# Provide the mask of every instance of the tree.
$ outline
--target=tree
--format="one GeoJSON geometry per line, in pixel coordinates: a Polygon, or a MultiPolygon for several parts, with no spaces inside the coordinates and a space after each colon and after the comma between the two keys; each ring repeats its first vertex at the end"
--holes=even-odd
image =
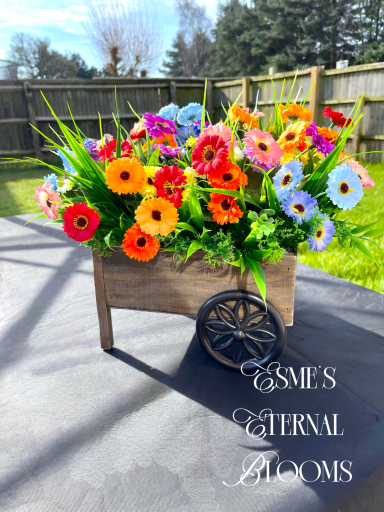
{"type": "Polygon", "coordinates": [[[153,66],[161,51],[161,39],[154,12],[148,10],[144,1],[139,3],[135,1],[127,3],[122,0],[110,0],[106,2],[93,3],[88,5],[88,18],[84,26],[91,40],[104,60],[104,72],[112,76],[145,76],[153,66]]]}
{"type": "Polygon", "coordinates": [[[163,68],[159,70],[168,76],[199,76],[207,72],[208,51],[211,43],[210,34],[211,22],[207,16],[204,7],[197,4],[196,0],[177,0],[176,7],[179,17],[179,22],[180,28],[170,50],[166,51],[167,60],[163,61],[163,68]]]}
{"type": "Polygon", "coordinates": [[[357,2],[358,21],[356,29],[356,35],[360,44],[360,50],[355,60],[355,64],[363,64],[373,62],[384,61],[384,0],[364,0],[357,2]]]}
{"type": "Polygon", "coordinates": [[[35,38],[25,33],[17,33],[12,36],[7,53],[8,58],[16,62],[19,66],[18,74],[22,78],[40,79],[79,78],[91,78],[98,71],[94,68],[89,69],[84,61],[78,53],[63,55],[55,50],[50,49],[50,40],[35,38]]]}

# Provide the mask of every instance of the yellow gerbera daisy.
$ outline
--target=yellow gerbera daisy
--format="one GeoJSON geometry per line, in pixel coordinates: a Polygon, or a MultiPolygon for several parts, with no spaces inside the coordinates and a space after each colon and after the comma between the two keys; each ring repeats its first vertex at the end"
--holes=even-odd
{"type": "Polygon", "coordinates": [[[167,235],[175,229],[175,224],[178,222],[179,218],[177,211],[174,205],[164,198],[150,198],[143,201],[139,206],[135,212],[135,219],[143,231],[153,236],[156,235],[167,235]]]}
{"type": "Polygon", "coordinates": [[[146,175],[142,164],[134,158],[128,158],[124,157],[124,158],[117,159],[111,162],[106,170],[106,185],[114,192],[121,194],[136,193],[142,188],[146,175]]]}
{"type": "Polygon", "coordinates": [[[290,125],[281,135],[277,142],[282,150],[285,152],[290,152],[295,148],[301,145],[305,142],[306,134],[305,130],[307,123],[302,121],[290,125]]]}
{"type": "Polygon", "coordinates": [[[141,188],[139,192],[145,197],[155,197],[157,196],[157,192],[156,188],[153,183],[154,183],[154,179],[156,171],[161,168],[160,167],[148,166],[144,166],[145,175],[144,184],[142,188],[141,188]]]}

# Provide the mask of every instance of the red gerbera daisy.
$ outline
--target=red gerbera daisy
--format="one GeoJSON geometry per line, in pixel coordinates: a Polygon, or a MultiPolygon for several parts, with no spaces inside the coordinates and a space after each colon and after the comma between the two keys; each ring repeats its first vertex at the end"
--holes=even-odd
{"type": "Polygon", "coordinates": [[[334,124],[339,127],[348,126],[352,121],[350,118],[346,119],[342,113],[334,111],[329,107],[327,107],[323,110],[322,115],[325,117],[329,117],[334,124]]]}
{"type": "Polygon", "coordinates": [[[128,141],[123,141],[121,144],[121,158],[131,156],[133,149],[131,143],[128,141]]]}
{"type": "Polygon", "coordinates": [[[67,207],[63,215],[64,222],[63,223],[63,230],[68,236],[76,241],[81,242],[89,240],[93,237],[100,222],[99,219],[99,215],[94,209],[90,208],[84,202],[79,204],[75,204],[67,207]]]}
{"type": "Polygon", "coordinates": [[[116,148],[116,140],[114,139],[105,144],[99,151],[99,155],[100,159],[104,161],[106,160],[111,161],[110,158],[115,159],[114,155],[112,154],[115,152],[116,148]]]}
{"type": "Polygon", "coordinates": [[[229,155],[229,149],[227,144],[224,139],[216,135],[203,135],[199,137],[196,145],[192,152],[192,166],[199,175],[207,175],[212,170],[216,169],[228,159],[229,155]]]}
{"type": "Polygon", "coordinates": [[[145,137],[146,131],[142,121],[139,121],[135,123],[134,126],[130,132],[130,136],[133,142],[143,137],[145,137]]]}
{"type": "Polygon", "coordinates": [[[183,189],[178,186],[187,184],[186,176],[184,175],[183,171],[175,166],[164,166],[164,167],[156,171],[153,184],[157,190],[157,196],[166,199],[173,204],[178,209],[182,204],[182,193],[183,189]]]}

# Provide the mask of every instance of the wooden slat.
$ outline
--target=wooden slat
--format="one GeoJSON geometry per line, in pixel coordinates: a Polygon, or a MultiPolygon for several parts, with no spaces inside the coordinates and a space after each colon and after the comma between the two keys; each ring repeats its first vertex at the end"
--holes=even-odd
{"type": "Polygon", "coordinates": [[[103,84],[97,84],[97,83],[90,85],[78,83],[72,84],[61,84],[57,85],[51,84],[46,84],[43,82],[40,84],[34,84],[30,86],[31,89],[40,90],[61,90],[76,89],[87,90],[91,89],[104,90],[126,89],[150,89],[163,88],[168,87],[168,83],[142,84],[119,84],[115,85],[103,84]]]}
{"type": "Polygon", "coordinates": [[[377,63],[373,63],[369,64],[352,66],[345,68],[336,69],[328,70],[323,71],[322,74],[323,76],[327,76],[352,73],[369,71],[374,70],[384,69],[384,62],[381,62],[377,63]]]}
{"type": "MultiPolygon", "coordinates": [[[[204,302],[214,295],[220,292],[236,289],[258,292],[251,272],[247,269],[241,278],[239,268],[226,264],[216,269],[206,265],[202,259],[203,255],[199,251],[191,256],[187,262],[176,266],[172,261],[172,255],[168,253],[160,253],[152,260],[145,263],[134,260],[128,258],[120,247],[116,247],[112,257],[102,258],[106,299],[108,307],[135,309],[164,312],[188,315],[196,315],[204,302]]],[[[267,288],[267,299],[277,307],[287,325],[291,325],[293,321],[294,290],[296,267],[296,255],[292,253],[286,253],[284,259],[276,265],[262,262],[266,278],[267,288]]]]}

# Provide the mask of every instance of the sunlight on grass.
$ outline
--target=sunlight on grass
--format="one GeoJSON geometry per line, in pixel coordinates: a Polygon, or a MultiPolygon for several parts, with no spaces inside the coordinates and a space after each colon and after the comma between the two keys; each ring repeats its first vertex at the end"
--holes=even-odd
{"type": "MultiPolygon", "coordinates": [[[[323,270],[333,275],[379,292],[384,293],[384,271],[369,259],[363,256],[360,252],[352,253],[340,247],[335,239],[323,253],[310,252],[307,243],[301,244],[299,251],[298,260],[313,267],[323,270]]],[[[369,165],[370,176],[375,180],[376,187],[370,189],[364,189],[364,198],[358,206],[350,211],[343,212],[340,216],[340,220],[349,219],[352,223],[363,225],[379,220],[384,220],[384,165],[369,165]]],[[[382,264],[384,260],[382,252],[373,243],[365,242],[370,251],[375,255],[378,261],[382,264]]],[[[384,236],[379,236],[373,239],[384,251],[384,236]]],[[[383,223],[376,226],[383,226],[383,223]]]]}
{"type": "Polygon", "coordinates": [[[36,180],[43,179],[43,176],[47,174],[46,168],[33,166],[33,167],[22,165],[21,167],[11,166],[0,166],[0,217],[6,217],[21,214],[39,212],[40,209],[34,195],[36,188],[43,183],[36,180]]]}

